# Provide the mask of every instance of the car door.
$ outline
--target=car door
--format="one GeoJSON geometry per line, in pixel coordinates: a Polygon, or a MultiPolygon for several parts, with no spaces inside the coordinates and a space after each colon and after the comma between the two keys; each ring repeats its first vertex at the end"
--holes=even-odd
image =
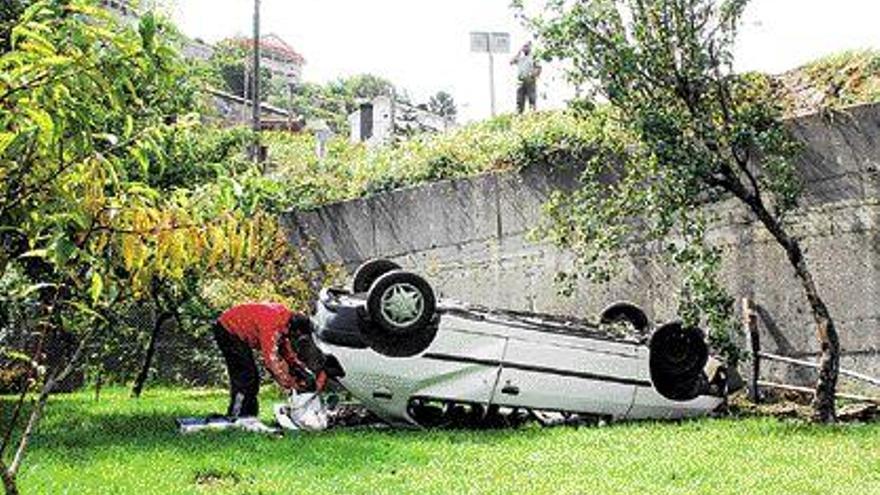
{"type": "Polygon", "coordinates": [[[473,321],[453,316],[445,316],[440,332],[432,345],[419,359],[419,369],[410,371],[423,378],[411,395],[463,402],[488,404],[498,379],[501,360],[507,339],[491,332],[492,326],[486,323],[473,321]]]}
{"type": "Polygon", "coordinates": [[[624,417],[631,406],[637,385],[641,384],[637,374],[637,355],[634,345],[618,342],[559,335],[535,331],[527,331],[509,339],[502,361],[500,377],[493,393],[492,403],[505,406],[587,413],[617,417],[624,417]]]}

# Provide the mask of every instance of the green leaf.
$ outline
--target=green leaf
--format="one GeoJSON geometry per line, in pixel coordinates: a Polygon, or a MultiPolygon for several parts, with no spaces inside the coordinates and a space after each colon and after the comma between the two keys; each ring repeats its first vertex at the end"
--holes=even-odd
{"type": "Polygon", "coordinates": [[[16,134],[8,132],[0,132],[0,156],[2,156],[6,150],[9,145],[15,140],[16,134]]]}
{"type": "Polygon", "coordinates": [[[93,271],[91,277],[89,292],[90,297],[93,304],[97,304],[99,301],[102,294],[104,285],[103,280],[101,276],[97,271],[93,271]]]}
{"type": "Polygon", "coordinates": [[[128,140],[132,136],[134,128],[134,120],[131,114],[127,114],[125,118],[125,122],[124,126],[123,135],[124,139],[128,140]]]}
{"type": "Polygon", "coordinates": [[[37,364],[27,354],[11,349],[3,347],[4,348],[0,348],[0,355],[6,359],[12,361],[18,361],[27,363],[32,366],[34,366],[37,364]]]}
{"type": "Polygon", "coordinates": [[[70,305],[83,313],[93,317],[104,322],[108,321],[104,316],[97,312],[93,309],[80,302],[76,301],[69,302],[70,305]]]}
{"type": "Polygon", "coordinates": [[[28,251],[19,255],[19,258],[47,258],[48,254],[49,254],[48,250],[44,248],[45,249],[37,249],[28,251]]]}
{"type": "Polygon", "coordinates": [[[27,107],[25,112],[39,129],[42,136],[46,141],[50,140],[54,134],[55,128],[51,115],[43,109],[36,107],[27,107]]]}
{"type": "Polygon", "coordinates": [[[155,16],[151,13],[147,13],[141,17],[139,28],[139,32],[144,50],[149,53],[153,52],[155,48],[155,43],[157,27],[155,16]]]}
{"type": "Polygon", "coordinates": [[[140,147],[132,148],[131,153],[137,162],[139,166],[140,172],[142,177],[147,177],[149,173],[149,159],[146,150],[140,147]]]}
{"type": "Polygon", "coordinates": [[[67,264],[76,251],[76,245],[67,238],[67,236],[63,236],[56,239],[53,248],[53,256],[56,266],[61,266],[67,264]]]}

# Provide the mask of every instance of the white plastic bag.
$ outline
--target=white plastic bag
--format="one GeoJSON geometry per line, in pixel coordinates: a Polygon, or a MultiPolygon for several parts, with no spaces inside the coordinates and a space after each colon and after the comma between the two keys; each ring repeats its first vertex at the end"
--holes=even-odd
{"type": "Polygon", "coordinates": [[[329,416],[321,395],[316,393],[303,393],[299,394],[292,394],[289,398],[287,404],[277,404],[274,409],[277,420],[280,426],[290,430],[321,431],[328,427],[329,416]]]}

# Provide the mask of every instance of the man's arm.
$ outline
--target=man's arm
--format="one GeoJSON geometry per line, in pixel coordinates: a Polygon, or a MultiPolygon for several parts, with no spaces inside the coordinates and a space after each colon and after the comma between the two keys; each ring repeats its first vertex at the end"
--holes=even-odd
{"type": "Polygon", "coordinates": [[[324,369],[325,365],[326,357],[322,351],[318,348],[311,333],[296,335],[294,344],[296,349],[296,353],[297,359],[301,361],[307,368],[316,373],[324,369]]]}
{"type": "Polygon", "coordinates": [[[286,390],[293,390],[297,389],[298,382],[290,373],[287,360],[282,358],[278,351],[280,342],[279,341],[282,337],[281,332],[273,332],[271,336],[265,341],[261,341],[261,350],[263,355],[264,363],[267,369],[280,386],[286,390]]]}
{"type": "Polygon", "coordinates": [[[318,392],[322,391],[330,377],[327,371],[324,369],[326,365],[326,358],[322,352],[317,347],[311,334],[301,335],[297,338],[297,349],[301,349],[305,353],[302,361],[292,347],[289,339],[285,338],[281,344],[281,355],[291,369],[296,369],[301,370],[306,374],[311,370],[315,376],[315,387],[318,392]]]}

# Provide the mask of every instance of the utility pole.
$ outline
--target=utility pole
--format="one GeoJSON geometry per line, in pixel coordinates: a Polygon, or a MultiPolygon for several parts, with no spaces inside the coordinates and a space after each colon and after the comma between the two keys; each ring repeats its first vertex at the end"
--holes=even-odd
{"type": "Polygon", "coordinates": [[[248,54],[245,53],[243,64],[243,80],[242,101],[243,101],[240,118],[240,121],[243,125],[247,118],[247,108],[248,94],[250,90],[250,62],[248,59],[248,54]]]}
{"type": "Polygon", "coordinates": [[[252,125],[255,135],[254,160],[261,163],[263,156],[260,136],[261,132],[260,85],[260,60],[261,56],[260,49],[260,0],[254,0],[253,33],[253,64],[252,84],[253,88],[252,97],[253,101],[252,110],[252,125]]]}

